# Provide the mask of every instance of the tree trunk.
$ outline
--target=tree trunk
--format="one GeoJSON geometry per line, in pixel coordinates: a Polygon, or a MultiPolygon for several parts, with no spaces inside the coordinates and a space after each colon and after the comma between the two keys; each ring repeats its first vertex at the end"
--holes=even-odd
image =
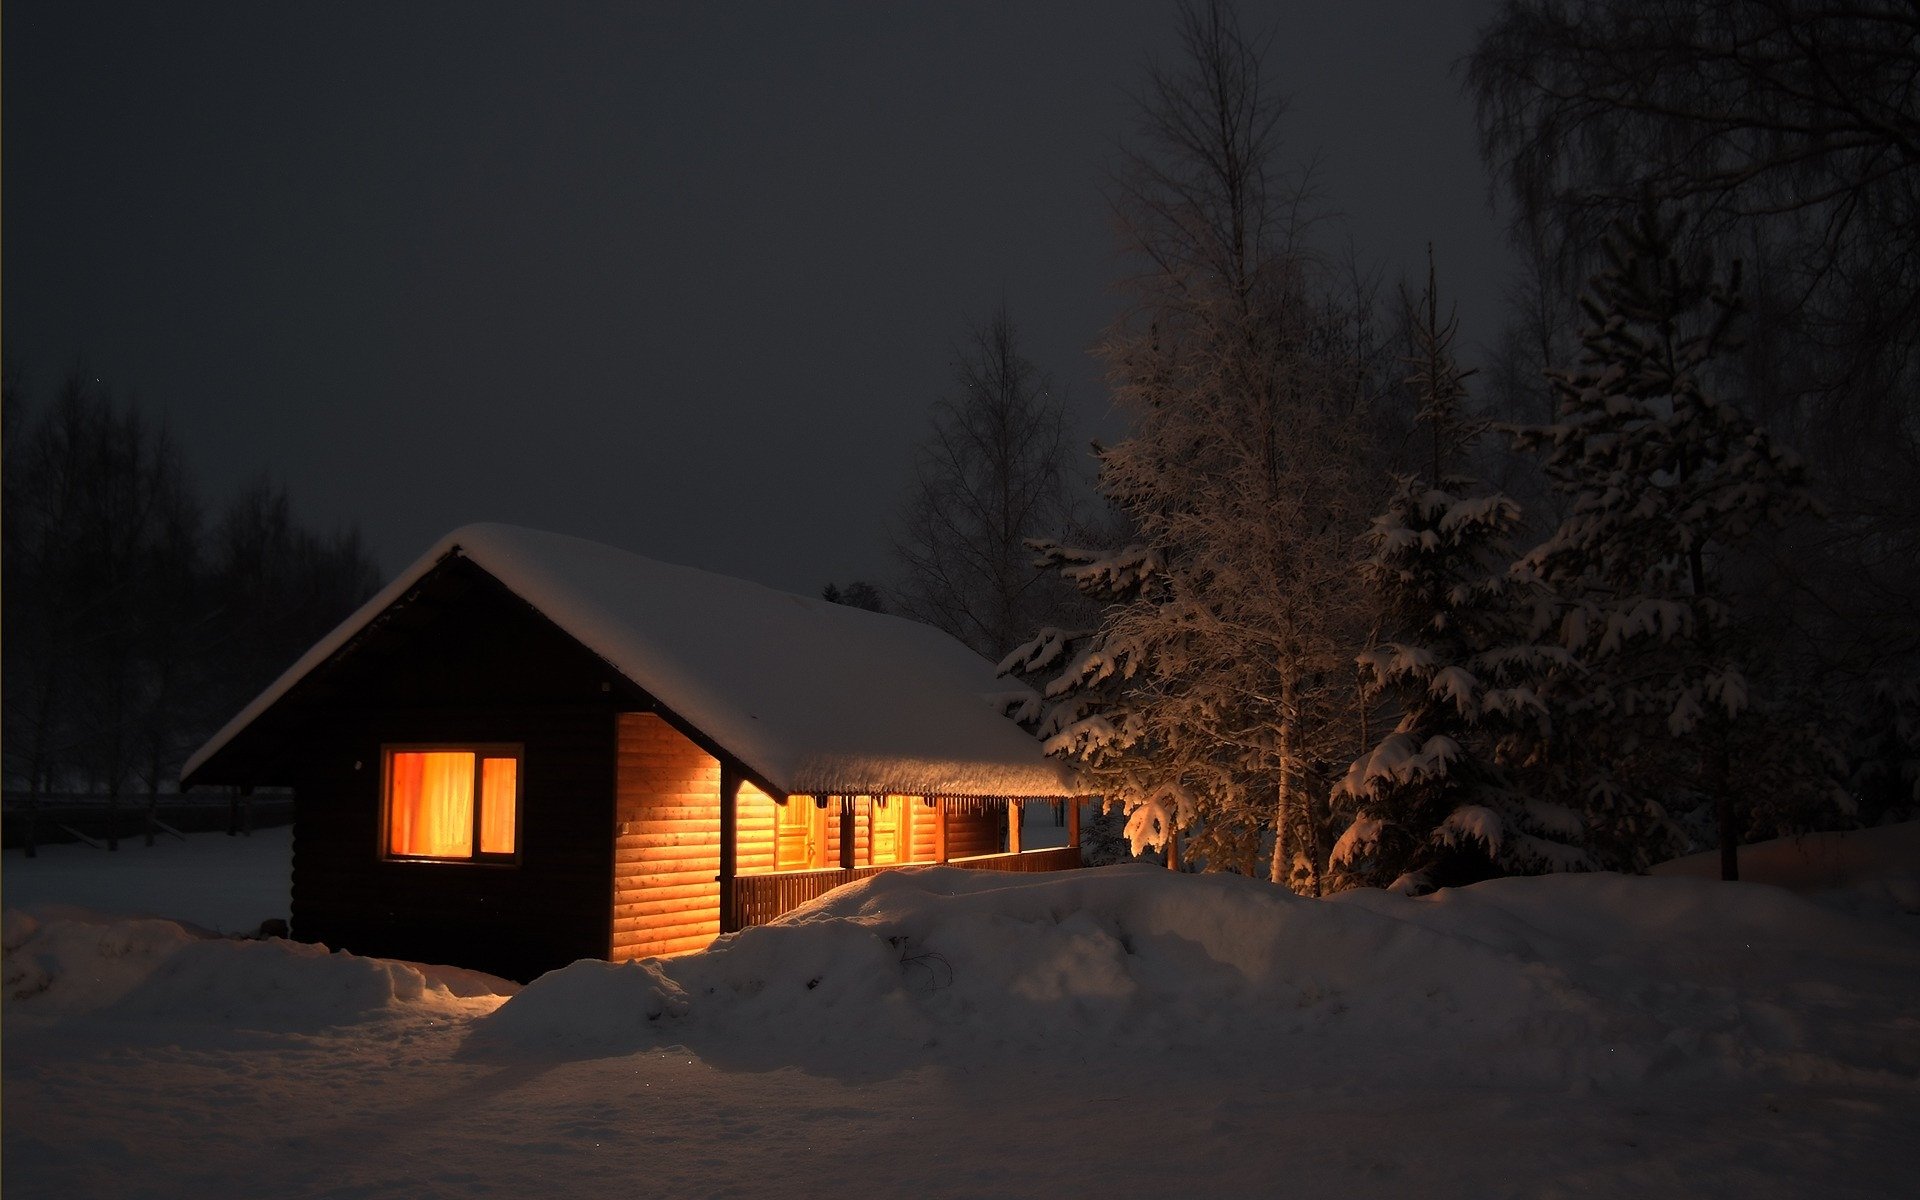
{"type": "Polygon", "coordinates": [[[1724,721],[1716,719],[1710,732],[1710,781],[1717,820],[1722,880],[1735,881],[1739,880],[1738,859],[1739,831],[1730,779],[1731,772],[1727,730],[1724,721]]]}
{"type": "Polygon", "coordinates": [[[1270,871],[1270,882],[1286,886],[1290,874],[1289,835],[1294,806],[1292,782],[1293,728],[1293,684],[1291,676],[1283,673],[1280,717],[1278,735],[1279,780],[1274,821],[1275,839],[1270,871]]]}
{"type": "MultiPolygon", "coordinates": [[[[1724,710],[1710,717],[1707,729],[1707,788],[1714,801],[1720,853],[1722,880],[1738,881],[1738,847],[1739,835],[1730,783],[1731,772],[1728,728],[1731,718],[1724,710]]],[[[1692,594],[1696,601],[1695,624],[1704,630],[1701,640],[1703,654],[1709,664],[1715,660],[1717,640],[1697,604],[1706,591],[1706,571],[1702,547],[1696,543],[1688,551],[1689,581],[1692,594]]],[[[1685,478],[1687,463],[1682,459],[1681,478],[1685,478]]]]}

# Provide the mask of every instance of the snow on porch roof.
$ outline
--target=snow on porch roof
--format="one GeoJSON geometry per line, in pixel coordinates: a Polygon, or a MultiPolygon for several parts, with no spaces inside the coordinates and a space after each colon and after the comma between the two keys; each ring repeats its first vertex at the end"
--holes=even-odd
{"type": "Polygon", "coordinates": [[[961,643],[928,625],[778,591],[741,579],[655,561],[582,539],[498,524],[475,524],[453,531],[312,649],[189,759],[182,772],[188,777],[311,671],[327,660],[448,555],[466,557],[776,788],[791,794],[854,793],[1052,797],[1079,793],[1070,767],[1044,756],[1037,741],[998,711],[992,700],[1018,688],[961,643]]]}

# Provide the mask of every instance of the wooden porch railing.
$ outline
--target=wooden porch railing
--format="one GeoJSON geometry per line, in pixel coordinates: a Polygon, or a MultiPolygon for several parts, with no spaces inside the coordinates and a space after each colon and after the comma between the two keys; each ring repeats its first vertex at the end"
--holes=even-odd
{"type": "MultiPolygon", "coordinates": [[[[736,876],[730,883],[733,890],[733,910],[740,927],[764,924],[840,886],[885,871],[924,864],[899,864],[895,865],[825,869],[736,876]]],[[[945,865],[969,869],[1030,873],[1075,869],[1081,865],[1078,847],[1071,846],[1016,853],[1002,853],[952,860],[945,865]]]]}
{"type": "Polygon", "coordinates": [[[1081,866],[1080,852],[1077,845],[1012,853],[1004,853],[952,860],[947,865],[966,868],[1026,873],[1033,873],[1077,869],[1081,866]]]}

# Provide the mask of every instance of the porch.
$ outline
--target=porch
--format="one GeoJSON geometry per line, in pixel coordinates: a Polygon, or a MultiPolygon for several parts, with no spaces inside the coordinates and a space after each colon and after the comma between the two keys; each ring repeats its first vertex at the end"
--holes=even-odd
{"type": "MultiPolygon", "coordinates": [[[[731,909],[738,923],[734,928],[764,924],[838,887],[889,870],[915,864],[892,864],[879,866],[792,871],[736,876],[731,885],[731,909]]],[[[1009,872],[1044,872],[1075,869],[1082,865],[1077,845],[949,860],[945,865],[962,868],[1009,872]]]]}
{"type": "Polygon", "coordinates": [[[794,795],[779,801],[742,779],[723,780],[721,813],[720,932],[766,923],[838,887],[887,870],[916,865],[946,865],[967,869],[1031,873],[1079,868],[1079,802],[1062,803],[1060,825],[1037,836],[1027,831],[1026,815],[1054,812],[1053,803],[1008,797],[932,797],[897,795],[794,795]],[[1029,848],[1030,840],[1050,843],[1029,848]]]}

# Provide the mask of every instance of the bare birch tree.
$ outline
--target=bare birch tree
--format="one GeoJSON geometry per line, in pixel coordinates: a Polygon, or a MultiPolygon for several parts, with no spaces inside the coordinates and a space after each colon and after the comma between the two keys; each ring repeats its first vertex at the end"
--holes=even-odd
{"type": "Polygon", "coordinates": [[[6,785],[27,791],[30,815],[44,793],[90,791],[109,798],[108,844],[122,832],[117,807],[124,795],[143,789],[150,819],[155,796],[171,783],[183,758],[227,716],[377,587],[377,570],[354,530],[323,538],[297,525],[284,491],[263,481],[235,500],[209,528],[182,458],[166,432],[77,368],[44,411],[29,411],[14,371],[5,380],[4,528],[0,532],[6,655],[0,661],[0,730],[6,785]]]}
{"type": "Polygon", "coordinates": [[[957,352],[954,367],[955,392],[936,404],[932,433],[919,450],[915,478],[894,549],[904,574],[895,598],[899,612],[941,628],[990,659],[997,660],[1048,619],[1062,597],[1058,580],[1036,567],[1026,539],[1060,534],[1069,518],[1069,472],[1063,404],[1050,379],[1022,353],[1014,323],[1003,305],[987,323],[974,329],[957,352]]]}

